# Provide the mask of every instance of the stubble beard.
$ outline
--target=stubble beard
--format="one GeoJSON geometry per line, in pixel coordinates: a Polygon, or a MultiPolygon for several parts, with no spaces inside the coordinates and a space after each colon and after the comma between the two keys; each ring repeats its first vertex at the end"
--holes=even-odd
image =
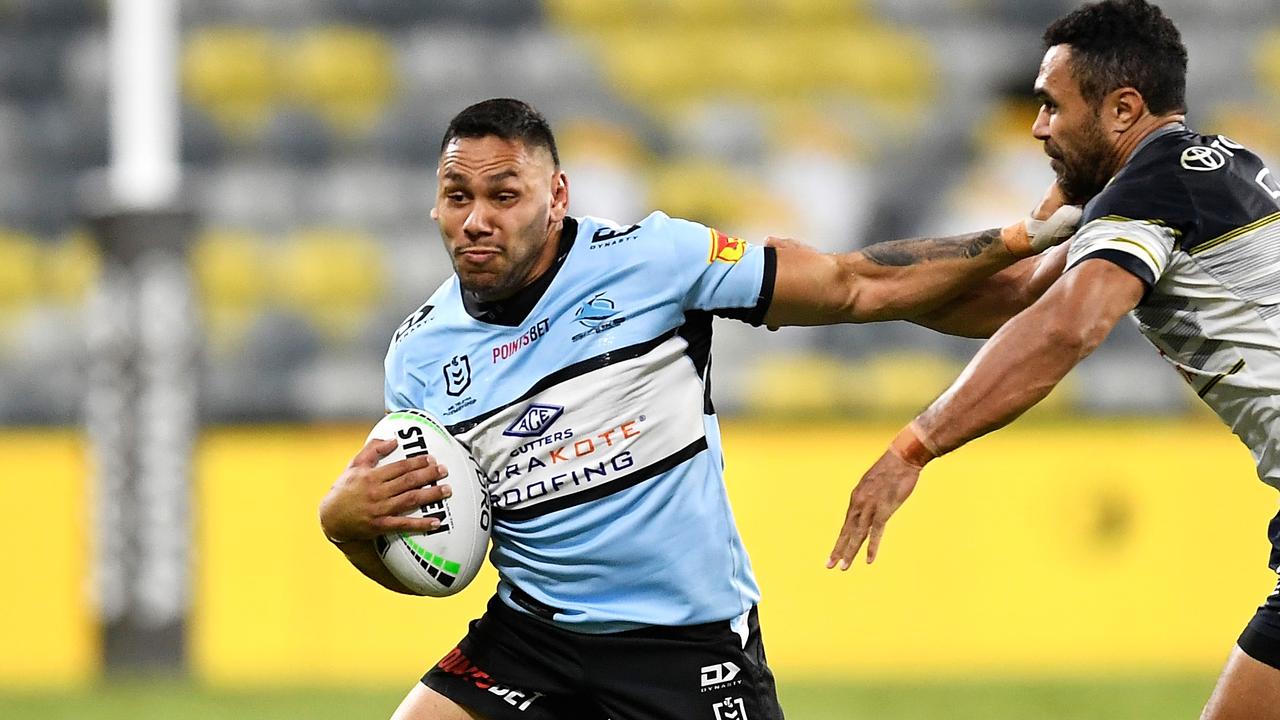
{"type": "Polygon", "coordinates": [[[540,222],[536,219],[520,230],[519,237],[510,242],[501,250],[498,259],[504,263],[491,271],[471,272],[465,273],[458,268],[456,256],[454,262],[455,272],[463,289],[471,293],[480,300],[487,302],[501,300],[511,296],[534,279],[531,273],[549,239],[545,221],[540,222]],[[513,255],[512,249],[522,254],[513,255]]]}
{"type": "Polygon", "coordinates": [[[1083,129],[1078,151],[1066,152],[1060,147],[1046,142],[1045,151],[1056,161],[1053,165],[1057,180],[1068,204],[1083,205],[1099,193],[1111,178],[1110,157],[1111,152],[1097,119],[1083,129]]]}

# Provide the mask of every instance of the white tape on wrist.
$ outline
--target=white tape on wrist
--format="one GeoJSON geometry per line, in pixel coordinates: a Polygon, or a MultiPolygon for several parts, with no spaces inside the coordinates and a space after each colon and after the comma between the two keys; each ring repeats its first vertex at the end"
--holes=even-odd
{"type": "Polygon", "coordinates": [[[1024,222],[1028,240],[1032,250],[1036,253],[1041,252],[1066,240],[1075,233],[1082,215],[1082,207],[1073,205],[1064,205],[1054,212],[1048,219],[1042,220],[1027,218],[1024,222]]]}

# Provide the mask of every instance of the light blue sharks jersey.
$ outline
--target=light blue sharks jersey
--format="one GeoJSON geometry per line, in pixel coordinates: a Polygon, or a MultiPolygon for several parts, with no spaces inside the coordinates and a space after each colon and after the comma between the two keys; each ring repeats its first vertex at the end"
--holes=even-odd
{"type": "Polygon", "coordinates": [[[488,305],[465,296],[455,275],[397,330],[386,359],[386,408],[422,408],[439,416],[487,472],[495,520],[490,558],[500,574],[498,595],[512,607],[580,632],[609,632],[651,625],[689,625],[737,618],[757,602],[760,594],[726,496],[719,429],[710,400],[710,345],[713,314],[759,324],[773,294],[774,251],[659,212],[628,228],[595,218],[566,219],[555,267],[515,297],[488,305]]]}

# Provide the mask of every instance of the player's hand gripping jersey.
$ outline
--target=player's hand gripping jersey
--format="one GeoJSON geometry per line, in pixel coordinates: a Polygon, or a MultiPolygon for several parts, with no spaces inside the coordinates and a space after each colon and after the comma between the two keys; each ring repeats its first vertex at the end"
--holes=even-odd
{"type": "Polygon", "coordinates": [[[1071,245],[1068,268],[1091,257],[1113,261],[1139,278],[1148,289],[1133,314],[1141,330],[1200,395],[1250,448],[1263,481],[1280,488],[1280,340],[1280,181],[1257,156],[1225,137],[1199,135],[1176,123],[1149,136],[1107,187],[1086,206],[1082,226],[1071,245]]]}
{"type": "Polygon", "coordinates": [[[499,595],[508,605],[583,632],[608,632],[648,625],[686,625],[736,618],[755,604],[760,595],[725,494],[718,427],[710,400],[710,351],[712,315],[730,316],[759,325],[769,304],[774,278],[774,250],[744,243],[702,226],[657,213],[627,228],[594,218],[566,219],[555,266],[531,285],[507,300],[483,304],[464,296],[456,277],[449,278],[396,333],[386,360],[386,406],[423,408],[441,417],[487,471],[495,518],[491,559],[500,574],[499,595]]]}

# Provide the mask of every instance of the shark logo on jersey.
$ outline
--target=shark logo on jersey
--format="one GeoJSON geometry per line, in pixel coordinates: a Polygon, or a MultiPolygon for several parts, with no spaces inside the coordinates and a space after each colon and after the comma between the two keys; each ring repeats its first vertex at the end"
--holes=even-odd
{"type": "Polygon", "coordinates": [[[596,294],[581,304],[575,313],[575,320],[587,329],[573,336],[570,341],[576,342],[590,335],[603,332],[623,323],[627,317],[617,315],[618,311],[613,300],[605,296],[604,291],[596,294]]]}
{"type": "Polygon", "coordinates": [[[564,411],[562,406],[534,403],[529,406],[527,410],[504,430],[503,435],[513,437],[538,437],[542,435],[551,427],[564,411]]]}
{"type": "Polygon", "coordinates": [[[456,355],[449,362],[441,367],[446,381],[446,391],[449,396],[459,396],[468,388],[471,382],[471,370],[468,355],[456,355]]]}

